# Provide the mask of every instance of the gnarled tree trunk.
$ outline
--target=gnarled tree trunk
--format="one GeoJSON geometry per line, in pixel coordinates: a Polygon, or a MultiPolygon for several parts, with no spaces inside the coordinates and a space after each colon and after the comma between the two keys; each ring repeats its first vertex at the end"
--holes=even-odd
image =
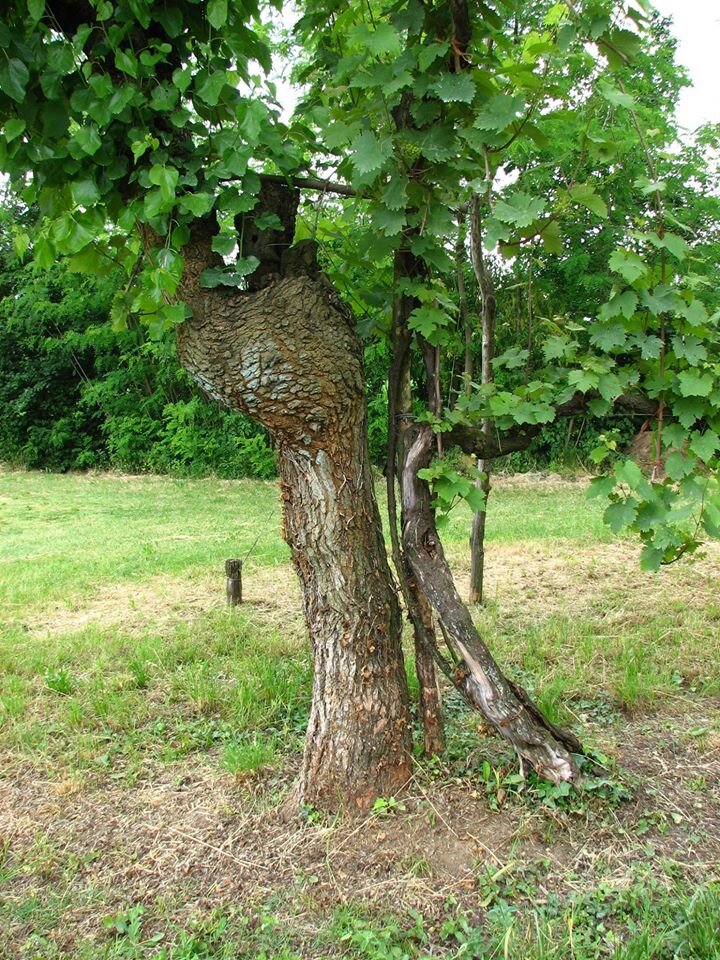
{"type": "Polygon", "coordinates": [[[575,780],[578,772],[572,754],[583,750],[575,736],[547,721],[525,691],[504,676],[476,630],[469,612],[458,594],[436,529],[428,485],[418,477],[418,471],[430,463],[434,440],[431,428],[425,424],[415,424],[408,428],[406,439],[407,444],[403,470],[403,544],[410,567],[420,589],[433,607],[448,645],[458,658],[452,678],[455,685],[501,736],[512,744],[520,757],[526,760],[544,777],[554,782],[575,780]]]}
{"type": "Polygon", "coordinates": [[[197,228],[185,252],[186,267],[180,295],[194,315],[179,328],[178,347],[183,366],[214,398],[262,423],[278,441],[285,533],[302,586],[304,611],[314,656],[314,689],[299,791],[300,802],[327,809],[367,809],[376,796],[395,794],[411,773],[411,734],[406,683],[401,646],[401,616],[387,559],[369,464],[362,350],[350,317],[330,285],[304,257],[294,258],[292,271],[271,278],[268,287],[252,292],[200,289],[199,274],[216,259],[211,250],[211,229],[197,228]]]}

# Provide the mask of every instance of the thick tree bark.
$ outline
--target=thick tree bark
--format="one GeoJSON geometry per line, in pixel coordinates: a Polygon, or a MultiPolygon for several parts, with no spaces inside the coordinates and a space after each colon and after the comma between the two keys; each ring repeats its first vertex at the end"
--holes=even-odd
{"type": "Polygon", "coordinates": [[[428,487],[416,474],[429,463],[433,445],[433,434],[429,425],[415,424],[407,430],[407,449],[403,474],[403,541],[406,555],[418,585],[433,607],[448,643],[460,658],[453,677],[455,685],[501,736],[512,744],[520,757],[526,760],[544,777],[555,782],[575,780],[578,770],[570,753],[582,751],[581,744],[573,735],[548,722],[524,691],[505,678],[476,630],[469,612],[458,595],[436,530],[428,487]]]}
{"type": "Polygon", "coordinates": [[[277,439],[285,533],[302,586],[304,612],[312,645],[315,671],[312,703],[299,790],[299,802],[327,809],[367,810],[376,796],[395,794],[411,773],[411,734],[407,691],[401,645],[401,616],[387,559],[369,462],[361,346],[347,311],[323,276],[281,276],[257,292],[200,289],[199,274],[213,262],[210,229],[197,228],[186,252],[186,271],[179,293],[194,315],[179,328],[178,347],[184,367],[211,396],[261,422],[277,439]]]}

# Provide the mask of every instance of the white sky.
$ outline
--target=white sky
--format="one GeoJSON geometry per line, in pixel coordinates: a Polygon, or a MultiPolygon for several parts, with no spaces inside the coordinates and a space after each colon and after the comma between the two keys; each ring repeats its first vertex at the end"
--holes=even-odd
{"type": "Polygon", "coordinates": [[[672,17],[674,24],[672,31],[678,42],[677,61],[688,68],[694,86],[682,91],[678,111],[678,118],[680,125],[690,130],[706,122],[720,123],[720,0],[652,0],[655,7],[665,16],[672,17]]]}

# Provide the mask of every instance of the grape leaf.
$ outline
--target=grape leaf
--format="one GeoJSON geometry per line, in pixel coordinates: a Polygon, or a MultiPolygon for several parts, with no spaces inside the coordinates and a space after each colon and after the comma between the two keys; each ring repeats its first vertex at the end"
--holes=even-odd
{"type": "Polygon", "coordinates": [[[716,432],[708,428],[703,434],[698,431],[693,431],[690,444],[690,450],[703,461],[707,463],[716,452],[720,446],[720,438],[716,432]]]}
{"type": "Polygon", "coordinates": [[[673,348],[675,355],[679,358],[685,358],[690,365],[694,366],[707,359],[707,350],[705,345],[698,337],[691,335],[685,336],[677,336],[673,338],[673,348]]]}
{"type": "Polygon", "coordinates": [[[623,528],[632,524],[635,519],[637,511],[637,501],[633,498],[629,498],[608,505],[604,513],[604,520],[610,527],[613,533],[619,534],[623,528]]]}
{"type": "Polygon", "coordinates": [[[679,421],[686,429],[690,427],[705,414],[706,405],[703,399],[696,397],[690,397],[688,398],[679,398],[674,401],[672,405],[672,412],[677,416],[679,421]]]}
{"type": "Polygon", "coordinates": [[[517,120],[523,115],[525,108],[525,102],[523,97],[498,94],[489,99],[475,119],[474,126],[479,129],[498,132],[504,131],[512,122],[517,120]]]}
{"type": "Polygon", "coordinates": [[[623,347],[626,341],[626,331],[623,325],[619,323],[610,324],[598,322],[594,322],[589,329],[591,334],[590,339],[591,343],[606,352],[623,347]]]}
{"type": "Polygon", "coordinates": [[[438,57],[443,56],[449,51],[449,44],[446,42],[433,42],[420,48],[418,55],[418,65],[422,73],[426,72],[428,68],[438,57]]]}
{"type": "Polygon", "coordinates": [[[459,102],[470,104],[474,99],[476,90],[472,78],[468,72],[459,73],[445,73],[431,85],[430,89],[436,94],[439,99],[446,103],[459,102]]]}
{"type": "Polygon", "coordinates": [[[604,219],[608,217],[608,210],[607,205],[603,199],[596,192],[593,186],[589,184],[578,184],[570,188],[569,195],[574,202],[586,208],[600,217],[604,219]]]}
{"type": "Polygon", "coordinates": [[[647,274],[648,268],[644,262],[635,252],[623,249],[616,249],[611,255],[609,259],[609,265],[610,269],[622,276],[627,282],[631,284],[647,274]]]}
{"type": "Polygon", "coordinates": [[[709,374],[691,370],[678,373],[679,391],[683,397],[706,397],[710,395],[714,386],[714,378],[709,374]]]}
{"type": "Polygon", "coordinates": [[[638,300],[637,294],[631,290],[625,290],[624,292],[613,297],[601,307],[599,314],[600,320],[607,320],[619,315],[621,315],[628,319],[632,317],[637,308],[638,300]]]}
{"type": "Polygon", "coordinates": [[[519,227],[526,227],[533,223],[544,211],[547,203],[541,198],[535,198],[525,192],[517,192],[506,200],[500,200],[495,204],[494,214],[496,218],[506,223],[513,224],[519,227]]]}
{"type": "Polygon", "coordinates": [[[392,142],[388,139],[381,142],[371,130],[365,130],[353,140],[351,147],[353,163],[358,173],[371,173],[380,169],[391,155],[392,151],[392,142]]]}
{"type": "Polygon", "coordinates": [[[372,29],[365,24],[358,24],[349,30],[349,38],[353,44],[366,49],[375,56],[398,56],[402,50],[402,41],[400,36],[390,23],[380,22],[372,29]]]}
{"type": "Polygon", "coordinates": [[[436,307],[429,305],[424,305],[413,310],[409,318],[408,325],[412,330],[416,330],[430,343],[437,342],[439,336],[449,324],[450,318],[446,312],[436,307]]]}
{"type": "Polygon", "coordinates": [[[405,209],[393,210],[386,207],[378,207],[373,213],[372,219],[374,226],[378,229],[386,236],[393,236],[399,234],[405,225],[406,221],[405,209]]]}

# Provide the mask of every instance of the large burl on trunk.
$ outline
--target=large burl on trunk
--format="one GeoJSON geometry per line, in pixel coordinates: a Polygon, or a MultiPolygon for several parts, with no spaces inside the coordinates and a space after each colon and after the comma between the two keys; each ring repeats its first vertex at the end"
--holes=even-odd
{"type": "Polygon", "coordinates": [[[278,442],[285,533],[301,583],[304,611],[314,656],[314,688],[298,800],[325,809],[367,809],[376,796],[396,794],[411,774],[411,737],[408,698],[401,646],[401,615],[387,559],[369,462],[361,345],[346,308],[314,264],[310,248],[294,250],[260,290],[200,289],[201,270],[218,262],[211,250],[212,228],[198,225],[185,252],[186,270],[179,294],[194,313],[178,330],[179,355],[186,369],[214,398],[262,423],[278,442]]]}

